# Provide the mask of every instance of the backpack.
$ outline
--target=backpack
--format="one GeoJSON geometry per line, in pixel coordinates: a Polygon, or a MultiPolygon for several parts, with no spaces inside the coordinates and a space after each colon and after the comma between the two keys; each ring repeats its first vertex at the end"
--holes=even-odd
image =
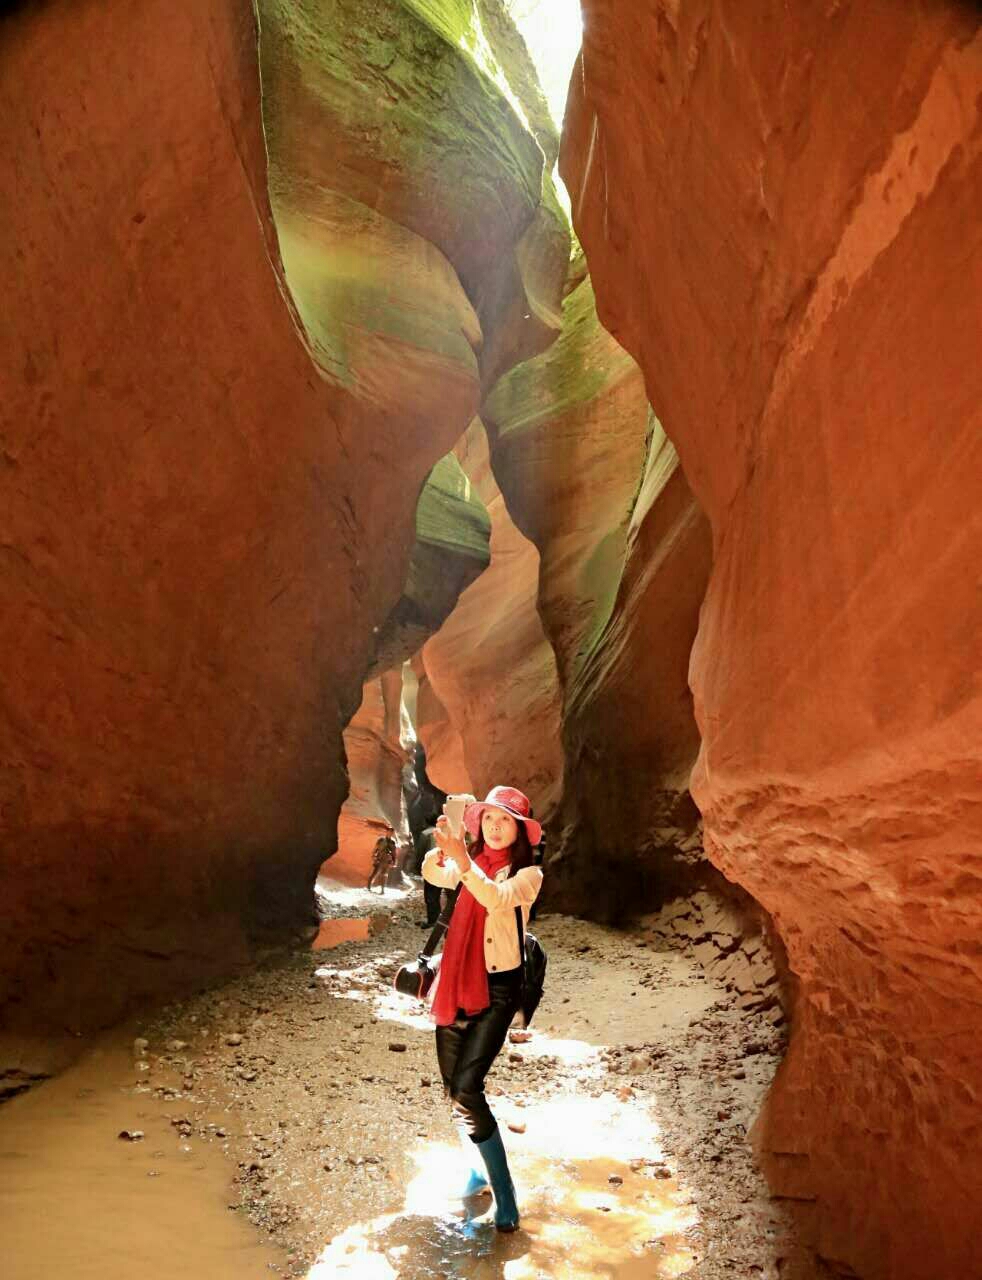
{"type": "Polygon", "coordinates": [[[531,1020],[542,998],[547,964],[547,956],[537,938],[524,930],[521,907],[516,907],[516,912],[519,946],[522,957],[522,974],[520,1010],[526,1029],[530,1024],[531,1020]]]}

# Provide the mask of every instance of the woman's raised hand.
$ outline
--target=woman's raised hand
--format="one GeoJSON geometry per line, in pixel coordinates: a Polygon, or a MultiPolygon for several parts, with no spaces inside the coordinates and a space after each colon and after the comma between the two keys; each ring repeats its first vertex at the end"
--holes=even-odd
{"type": "Polygon", "coordinates": [[[465,870],[470,860],[463,839],[453,835],[448,818],[444,815],[438,818],[435,830],[435,840],[443,856],[451,858],[461,872],[465,870]]]}

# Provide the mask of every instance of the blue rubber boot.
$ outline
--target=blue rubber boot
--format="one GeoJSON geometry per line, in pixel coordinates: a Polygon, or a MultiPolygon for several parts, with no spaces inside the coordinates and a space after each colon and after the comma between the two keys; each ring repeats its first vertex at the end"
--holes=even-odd
{"type": "Polygon", "coordinates": [[[461,1128],[458,1132],[461,1147],[466,1161],[468,1172],[459,1194],[463,1200],[491,1189],[480,1156],[477,1144],[472,1141],[467,1133],[466,1129],[461,1128]]]}
{"type": "Polygon", "coordinates": [[[514,1188],[499,1130],[495,1129],[494,1133],[483,1142],[476,1144],[486,1168],[494,1197],[495,1205],[494,1219],[496,1228],[503,1232],[513,1232],[518,1228],[519,1217],[514,1188]]]}

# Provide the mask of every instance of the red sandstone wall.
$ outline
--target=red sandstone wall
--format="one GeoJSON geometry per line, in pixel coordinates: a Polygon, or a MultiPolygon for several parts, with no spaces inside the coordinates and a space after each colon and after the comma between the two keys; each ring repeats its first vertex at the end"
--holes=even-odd
{"type": "Polygon", "coordinates": [[[407,838],[403,797],[403,769],[409,757],[401,742],[401,714],[402,674],[400,669],[366,681],[361,705],[345,729],[343,737],[350,787],[339,816],[337,850],[323,868],[325,874],[365,883],[371,869],[373,846],[388,822],[402,838],[407,838]]]}
{"type": "MultiPolygon", "coordinates": [[[[509,514],[489,464],[487,437],[480,420],[473,422],[455,451],[491,518],[491,564],[461,595],[454,612],[421,650],[428,688],[446,711],[450,732],[438,721],[420,722],[420,737],[426,750],[428,777],[443,790],[454,790],[467,779],[472,784],[461,788],[483,796],[493,785],[512,784],[526,791],[540,817],[553,814],[562,790],[562,752],[560,740],[560,689],[555,657],[537,610],[539,557],[535,546],[518,531],[509,514]]],[[[427,696],[422,697],[421,715],[427,712],[427,696]]]]}
{"type": "MultiPolygon", "coordinates": [[[[186,5],[66,2],[23,7],[0,25],[0,274],[5,302],[0,310],[0,650],[0,834],[4,866],[0,990],[2,1024],[39,1035],[114,1017],[132,1000],[245,958],[249,938],[261,929],[297,926],[309,916],[314,870],[330,847],[342,797],[341,729],[357,705],[371,635],[402,591],[416,496],[427,472],[472,417],[477,395],[477,361],[404,350],[414,380],[401,417],[322,381],[291,312],[269,213],[253,12],[237,0],[186,5]]],[[[442,316],[449,330],[464,307],[454,295],[442,316]]]]}
{"type": "Polygon", "coordinates": [[[739,0],[586,0],[583,61],[574,73],[562,164],[605,323],[643,365],[648,392],[713,528],[715,561],[690,670],[703,746],[693,783],[713,860],[759,899],[776,920],[801,983],[792,1044],[758,1133],[777,1191],[812,1202],[821,1251],[873,1280],[953,1280],[978,1270],[979,1109],[982,1086],[980,987],[978,617],[973,587],[979,552],[978,484],[982,395],[982,139],[978,122],[982,50],[974,8],[952,4],[746,4],[739,0]]]}

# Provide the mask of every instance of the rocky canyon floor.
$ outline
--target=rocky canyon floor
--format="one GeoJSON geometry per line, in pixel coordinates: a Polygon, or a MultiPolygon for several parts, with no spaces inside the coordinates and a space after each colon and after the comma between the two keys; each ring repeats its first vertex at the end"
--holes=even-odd
{"type": "MultiPolygon", "coordinates": [[[[431,1025],[417,1007],[390,989],[393,970],[425,940],[419,891],[379,895],[321,880],[318,893],[326,917],[313,951],[272,959],[240,980],[170,1007],[106,1049],[79,1089],[85,1064],[0,1111],[0,1150],[37,1191],[50,1174],[53,1089],[75,1098],[105,1097],[72,1139],[74,1166],[92,1186],[110,1175],[141,1192],[114,1224],[112,1195],[93,1200],[76,1247],[73,1275],[116,1276],[107,1259],[140,1234],[141,1214],[161,1232],[159,1271],[145,1253],[130,1254],[144,1280],[172,1275],[179,1240],[182,1276],[225,1276],[214,1251],[220,1241],[235,1274],[414,1280],[441,1277],[571,1280],[656,1278],[804,1280],[827,1274],[795,1237],[785,1206],[772,1200],[753,1164],[746,1136],[783,1049],[781,1034],[765,1016],[746,1013],[690,959],[676,952],[654,950],[642,935],[549,914],[536,927],[550,958],[546,994],[529,1038],[508,1042],[490,1077],[491,1102],[503,1130],[522,1209],[521,1228],[509,1237],[493,1230],[488,1196],[463,1204],[447,1195],[459,1178],[457,1147],[434,1061],[431,1025]]],[[[50,1225],[23,1246],[11,1280],[47,1275],[43,1254],[60,1230],[50,1225]]],[[[0,1197],[0,1211],[55,1214],[73,1194],[70,1181],[42,1205],[0,1197]]]]}

